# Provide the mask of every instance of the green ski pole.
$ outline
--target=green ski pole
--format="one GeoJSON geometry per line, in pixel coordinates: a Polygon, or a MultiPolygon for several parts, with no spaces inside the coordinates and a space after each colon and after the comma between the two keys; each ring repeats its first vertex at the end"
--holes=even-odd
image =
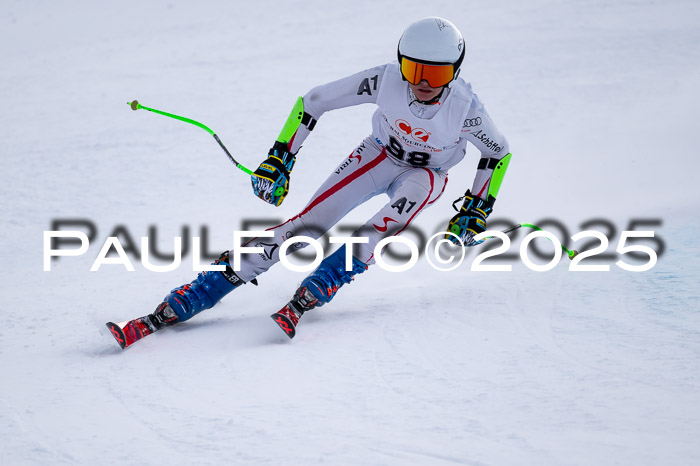
{"type": "Polygon", "coordinates": [[[131,108],[133,110],[143,109],[154,113],[162,115],[192,124],[203,129],[213,136],[219,145],[224,151],[231,162],[238,168],[247,174],[252,176],[253,172],[238,162],[231,154],[217,135],[210,128],[203,124],[192,119],[176,115],[141,105],[137,100],[127,103],[131,108]]]}
{"type": "MultiPolygon", "coordinates": [[[[522,223],[513,226],[502,231],[502,233],[506,234],[516,230],[522,227],[530,228],[536,231],[542,231],[542,228],[532,224],[528,223],[522,223]]],[[[570,250],[565,247],[561,245],[562,250],[567,253],[570,260],[571,260],[579,254],[579,252],[575,250],[570,250]]],[[[484,239],[494,238],[494,236],[491,236],[484,239]]]]}

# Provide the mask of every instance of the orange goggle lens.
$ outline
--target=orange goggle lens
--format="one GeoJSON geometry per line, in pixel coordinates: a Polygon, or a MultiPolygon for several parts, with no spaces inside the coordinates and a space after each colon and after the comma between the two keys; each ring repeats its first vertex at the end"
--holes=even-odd
{"type": "Polygon", "coordinates": [[[436,88],[444,86],[453,80],[454,76],[454,65],[431,65],[418,63],[402,56],[401,63],[401,71],[404,78],[413,85],[419,84],[422,80],[426,80],[431,87],[436,88]]]}

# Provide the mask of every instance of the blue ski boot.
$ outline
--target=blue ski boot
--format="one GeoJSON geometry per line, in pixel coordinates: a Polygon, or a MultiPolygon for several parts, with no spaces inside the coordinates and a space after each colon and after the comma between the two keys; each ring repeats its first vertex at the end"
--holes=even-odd
{"type": "MultiPolygon", "coordinates": [[[[172,290],[164,299],[170,306],[178,318],[177,322],[185,321],[202,311],[211,308],[216,304],[226,295],[241,285],[246,284],[232,269],[229,262],[229,252],[225,251],[213,264],[218,265],[226,265],[226,271],[204,271],[199,274],[196,279],[189,284],[183,285],[172,290]]],[[[254,279],[253,284],[257,284],[254,279]]]]}
{"type": "Polygon", "coordinates": [[[299,320],[306,311],[322,306],[331,301],[337,292],[343,285],[351,282],[354,276],[367,270],[369,266],[353,256],[351,271],[345,271],[345,263],[346,247],[344,245],[322,261],[318,268],[303,280],[290,302],[279,311],[270,317],[282,328],[290,339],[294,337],[299,320]]]}

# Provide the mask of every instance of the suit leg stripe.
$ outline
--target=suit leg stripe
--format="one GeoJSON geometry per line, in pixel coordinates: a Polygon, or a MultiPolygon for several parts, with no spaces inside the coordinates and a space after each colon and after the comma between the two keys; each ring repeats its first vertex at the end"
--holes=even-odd
{"type": "Polygon", "coordinates": [[[421,205],[408,220],[401,230],[394,234],[398,235],[404,231],[421,210],[425,207],[429,200],[432,195],[434,188],[434,175],[432,171],[428,169],[422,168],[428,173],[430,180],[430,190],[426,198],[421,205]]]}

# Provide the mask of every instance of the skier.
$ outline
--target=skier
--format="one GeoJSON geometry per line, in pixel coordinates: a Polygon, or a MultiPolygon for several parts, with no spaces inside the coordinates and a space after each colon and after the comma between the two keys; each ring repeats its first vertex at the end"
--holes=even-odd
{"type": "MultiPolygon", "coordinates": [[[[297,101],[278,139],[251,178],[254,195],[278,207],[288,194],[290,177],[299,149],[322,115],[330,110],[371,102],[379,106],[372,117],[372,133],[360,143],[320,187],[300,214],[269,230],[273,236],[252,239],[247,245],[265,248],[262,254],[241,254],[240,270],[233,271],[230,251],[225,251],[215,263],[225,270],[201,272],[193,282],[173,289],[152,314],[121,324],[107,324],[123,348],[159,329],[184,321],[213,306],[234,289],[250,281],[279,261],[279,245],[292,236],[320,237],[356,206],[379,194],[387,194],[390,200],[353,235],[369,241],[341,247],[324,259],[315,271],[305,278],[288,303],[272,317],[290,338],[294,337],[299,320],[305,312],[330,302],[340,288],[374,263],[373,248],[383,238],[403,232],[416,217],[440,197],[446,185],[448,170],[463,159],[469,141],[482,152],[474,181],[466,192],[460,211],[449,221],[447,238],[458,244],[475,245],[474,236],[484,231],[511,156],[506,139],[497,129],[477,96],[459,74],[465,55],[465,41],[454,24],[442,18],[428,17],[411,24],[404,32],[398,44],[398,63],[391,62],[312,89],[297,101]]],[[[303,247],[303,243],[296,243],[292,249],[303,247]]]]}

